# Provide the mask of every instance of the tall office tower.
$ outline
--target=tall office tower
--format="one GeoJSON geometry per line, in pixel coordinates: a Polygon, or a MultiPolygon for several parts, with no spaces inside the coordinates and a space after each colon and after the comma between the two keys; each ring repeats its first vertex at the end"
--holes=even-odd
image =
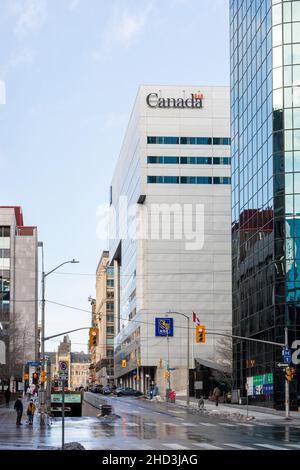
{"type": "Polygon", "coordinates": [[[38,274],[37,227],[24,226],[21,207],[0,207],[0,372],[1,386],[5,388],[10,380],[12,389],[17,390],[18,383],[23,381],[23,366],[29,361],[36,361],[38,354],[38,298],[37,294],[38,274]]]}
{"type": "Polygon", "coordinates": [[[146,391],[157,382],[160,394],[170,387],[187,393],[187,366],[190,371],[190,393],[202,389],[207,396],[213,382],[209,378],[214,370],[222,369],[222,357],[218,356],[219,337],[211,335],[212,330],[231,330],[231,293],[230,184],[229,87],[153,86],[140,86],[112,181],[111,194],[111,228],[109,248],[110,262],[114,267],[115,347],[115,377],[119,383],[146,391]],[[196,325],[192,320],[193,310],[207,330],[206,343],[196,343],[196,325]],[[188,362],[188,330],[190,342],[188,362]],[[186,328],[190,319],[190,331],[186,328]]]}
{"type": "MultiPolygon", "coordinates": [[[[233,280],[233,332],[238,335],[282,343],[285,343],[284,328],[288,326],[290,346],[296,347],[295,341],[300,333],[300,273],[299,269],[300,245],[300,173],[300,1],[260,0],[246,1],[230,0],[231,84],[232,185],[232,258],[233,280]]],[[[283,360],[281,347],[235,340],[233,349],[234,365],[234,387],[239,390],[242,396],[246,396],[246,382],[250,401],[280,408],[284,406],[285,379],[283,370],[276,366],[283,360]]],[[[294,409],[300,405],[300,378],[300,374],[291,383],[291,404],[294,409]]]]}

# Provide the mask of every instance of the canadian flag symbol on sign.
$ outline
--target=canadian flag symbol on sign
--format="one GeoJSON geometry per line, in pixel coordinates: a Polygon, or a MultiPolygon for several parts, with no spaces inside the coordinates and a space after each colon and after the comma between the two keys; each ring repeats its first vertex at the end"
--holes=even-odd
{"type": "Polygon", "coordinates": [[[200,320],[198,316],[197,316],[195,312],[192,312],[192,316],[193,322],[197,324],[198,325],[200,325],[200,320]]]}

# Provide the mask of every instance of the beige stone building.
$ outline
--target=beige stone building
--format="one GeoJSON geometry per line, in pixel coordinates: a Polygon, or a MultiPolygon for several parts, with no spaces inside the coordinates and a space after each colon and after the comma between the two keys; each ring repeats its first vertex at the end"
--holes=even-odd
{"type": "Polygon", "coordinates": [[[98,328],[99,332],[97,346],[90,347],[91,359],[91,373],[92,381],[103,385],[114,384],[114,275],[113,268],[108,266],[109,260],[109,251],[103,251],[96,272],[96,298],[92,303],[92,326],[98,328]]]}
{"type": "Polygon", "coordinates": [[[45,353],[50,358],[51,364],[51,381],[53,386],[55,387],[59,386],[58,382],[59,376],[59,361],[67,361],[69,368],[69,378],[67,387],[73,390],[81,386],[86,387],[89,382],[90,371],[89,370],[91,359],[91,355],[83,352],[71,352],[71,342],[68,336],[64,336],[63,340],[59,345],[57,353],[45,353]]]}

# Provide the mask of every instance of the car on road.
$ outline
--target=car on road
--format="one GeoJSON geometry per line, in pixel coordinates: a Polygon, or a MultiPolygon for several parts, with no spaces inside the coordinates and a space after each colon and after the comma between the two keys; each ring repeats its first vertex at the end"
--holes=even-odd
{"type": "Polygon", "coordinates": [[[137,390],[134,389],[129,387],[126,387],[122,388],[118,388],[113,392],[118,396],[133,396],[137,397],[138,396],[142,396],[143,394],[137,390]]]}

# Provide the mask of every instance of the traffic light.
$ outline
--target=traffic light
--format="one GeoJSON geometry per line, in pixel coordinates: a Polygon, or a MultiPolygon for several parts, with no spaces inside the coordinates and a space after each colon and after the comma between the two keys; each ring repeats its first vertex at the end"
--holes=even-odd
{"type": "Polygon", "coordinates": [[[124,358],[122,361],[122,368],[126,368],[127,364],[127,362],[124,358]]]}
{"type": "Polygon", "coordinates": [[[285,377],[288,382],[292,381],[292,380],[294,376],[293,370],[292,369],[288,367],[287,369],[286,367],[285,376],[285,377]]]}
{"type": "Polygon", "coordinates": [[[197,325],[196,328],[196,343],[205,343],[206,341],[206,330],[205,326],[201,325],[197,325]]]}
{"type": "Polygon", "coordinates": [[[89,329],[89,343],[90,347],[95,346],[97,345],[98,339],[98,328],[94,328],[94,327],[89,329]]]}
{"type": "Polygon", "coordinates": [[[37,385],[39,381],[39,374],[35,372],[35,373],[32,374],[32,383],[35,385],[37,385]]]}
{"type": "Polygon", "coordinates": [[[40,377],[41,383],[45,383],[47,379],[47,373],[46,371],[42,371],[40,375],[40,377]]]}
{"type": "Polygon", "coordinates": [[[164,371],[164,377],[167,379],[171,378],[170,377],[170,371],[164,371]]]}

